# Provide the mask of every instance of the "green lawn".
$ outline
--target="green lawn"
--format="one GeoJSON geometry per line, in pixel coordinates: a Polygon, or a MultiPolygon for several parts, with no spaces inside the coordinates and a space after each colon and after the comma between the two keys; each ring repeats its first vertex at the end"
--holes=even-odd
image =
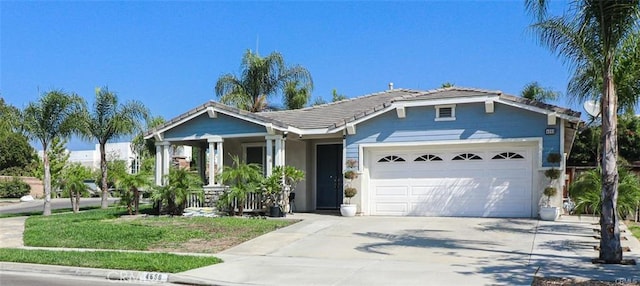
{"type": "Polygon", "coordinates": [[[92,210],[76,214],[72,213],[49,216],[31,216],[26,221],[24,236],[25,246],[50,247],[85,248],[135,250],[145,250],[214,253],[296,222],[289,220],[274,220],[225,217],[217,218],[159,217],[153,216],[119,218],[127,212],[122,209],[111,208],[104,210],[92,210]]]}
{"type": "Polygon", "coordinates": [[[202,256],[191,256],[162,253],[140,253],[105,251],[88,251],[84,252],[74,251],[28,250],[24,249],[4,249],[0,248],[0,261],[41,264],[48,264],[69,266],[99,268],[133,270],[154,272],[175,273],[218,263],[222,262],[219,258],[202,256]]]}
{"type": "MultiPolygon", "coordinates": [[[[12,249],[0,249],[0,261],[115,269],[121,269],[173,273],[223,262],[215,257],[167,254],[168,251],[183,252],[215,253],[274,230],[295,223],[295,220],[277,220],[224,217],[218,218],[190,217],[124,216],[128,213],[122,208],[88,210],[80,213],[66,213],[49,216],[34,215],[29,217],[25,222],[24,242],[26,246],[42,247],[87,248],[122,250],[141,250],[156,251],[151,253],[106,251],[67,251],[12,249]]],[[[148,211],[151,207],[143,206],[142,211],[148,211]]]]}

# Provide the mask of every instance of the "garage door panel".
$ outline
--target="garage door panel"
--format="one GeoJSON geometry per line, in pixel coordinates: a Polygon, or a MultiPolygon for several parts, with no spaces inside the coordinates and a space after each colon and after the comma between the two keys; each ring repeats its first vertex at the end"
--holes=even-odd
{"type": "MultiPolygon", "coordinates": [[[[531,202],[532,162],[530,156],[533,152],[532,148],[527,150],[523,149],[512,152],[502,153],[494,150],[466,152],[462,151],[430,150],[426,147],[424,151],[402,152],[405,162],[375,162],[370,168],[372,195],[371,193],[372,214],[377,215],[451,216],[529,217],[530,216],[531,202]],[[431,157],[424,154],[437,154],[441,161],[427,161],[431,157]],[[466,153],[474,155],[463,155],[464,159],[452,161],[452,158],[466,153]],[[483,160],[470,160],[476,155],[483,160]],[[423,158],[415,162],[415,158],[423,158]]],[[[388,152],[375,155],[376,159],[394,155],[388,152]]]]}

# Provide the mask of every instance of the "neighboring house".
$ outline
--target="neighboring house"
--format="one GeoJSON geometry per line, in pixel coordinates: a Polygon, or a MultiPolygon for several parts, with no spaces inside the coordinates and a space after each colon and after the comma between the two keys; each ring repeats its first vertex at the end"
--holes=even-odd
{"type": "MultiPolygon", "coordinates": [[[[146,133],[145,138],[156,140],[156,183],[162,184],[162,175],[169,171],[169,147],[173,145],[199,146],[199,161],[215,168],[200,168],[203,179],[209,178],[205,192],[219,192],[223,188],[214,178],[219,166],[231,164],[231,155],[237,155],[247,162],[264,164],[265,174],[270,174],[274,165],[291,165],[306,172],[306,179],[296,187],[296,208],[300,211],[312,211],[324,209],[337,209],[343,200],[343,171],[348,160],[357,162],[358,177],[352,184],[360,191],[351,201],[358,204],[358,211],[364,215],[423,216],[536,217],[542,190],[549,183],[542,173],[551,166],[546,160],[548,153],[569,154],[581,113],[493,91],[465,88],[451,87],[427,91],[395,89],[351,99],[297,110],[251,113],[211,101],[195,108],[146,133]]],[[[564,177],[559,179],[556,187],[563,188],[564,177]]],[[[552,202],[561,207],[561,195],[552,202]]],[[[555,168],[565,169],[563,163],[555,168]]]]}
{"type": "MultiPolygon", "coordinates": [[[[130,142],[117,142],[113,143],[107,143],[105,146],[106,156],[108,161],[117,160],[121,160],[126,162],[128,171],[130,173],[136,173],[139,169],[139,165],[137,155],[133,150],[130,142]]],[[[100,167],[100,153],[99,144],[95,144],[95,148],[92,150],[78,150],[72,151],[66,150],[69,154],[68,162],[73,163],[78,163],[93,170],[98,170],[100,167]]],[[[42,155],[42,149],[38,153],[41,159],[42,155]]],[[[189,150],[189,160],[190,158],[190,148],[189,150]]]]}

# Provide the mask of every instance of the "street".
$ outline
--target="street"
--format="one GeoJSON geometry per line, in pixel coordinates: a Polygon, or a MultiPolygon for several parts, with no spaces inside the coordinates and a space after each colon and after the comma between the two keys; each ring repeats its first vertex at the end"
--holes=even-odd
{"type": "MultiPolygon", "coordinates": [[[[53,286],[83,286],[87,285],[98,286],[129,285],[173,285],[169,283],[143,282],[139,281],[113,280],[102,279],[90,277],[69,276],[38,273],[12,272],[0,271],[0,285],[3,286],[7,285],[16,286],[46,285],[53,286]]],[[[114,277],[119,276],[115,272],[114,277]]]]}
{"type": "MultiPolygon", "coordinates": [[[[44,200],[39,199],[34,201],[26,202],[14,203],[10,205],[0,206],[0,214],[9,214],[31,212],[39,212],[43,211],[44,200]]],[[[67,208],[71,209],[71,204],[70,199],[66,198],[57,198],[51,200],[51,204],[52,210],[59,209],[67,208]]],[[[80,203],[80,207],[100,206],[101,202],[101,198],[81,198],[80,203]]],[[[117,202],[118,198],[108,198],[109,204],[112,205],[117,202]]]]}

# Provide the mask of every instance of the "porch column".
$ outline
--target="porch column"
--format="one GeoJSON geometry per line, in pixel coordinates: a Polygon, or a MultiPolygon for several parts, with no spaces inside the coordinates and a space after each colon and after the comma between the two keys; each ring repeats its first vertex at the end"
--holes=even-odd
{"type": "MultiPolygon", "coordinates": [[[[218,167],[219,165],[217,174],[221,174],[223,170],[224,166],[224,159],[223,142],[221,141],[216,143],[216,149],[218,158],[216,160],[218,167]]],[[[217,185],[220,185],[220,182],[217,182],[217,185]]]]}
{"type": "Polygon", "coordinates": [[[163,185],[162,184],[162,179],[163,161],[162,157],[163,155],[162,151],[163,147],[162,142],[156,142],[155,145],[156,149],[155,166],[155,171],[154,169],[155,175],[155,184],[159,186],[163,185]]]}
{"type": "Polygon", "coordinates": [[[215,185],[215,142],[211,141],[208,140],[208,150],[209,154],[208,159],[208,164],[209,168],[208,171],[208,175],[209,179],[208,186],[212,186],[215,185]]]}
{"type": "Polygon", "coordinates": [[[273,136],[266,136],[266,176],[270,176],[272,174],[273,164],[273,136]]]}
{"type": "Polygon", "coordinates": [[[206,166],[205,162],[206,156],[206,149],[201,145],[199,146],[198,147],[198,151],[197,166],[199,175],[203,182],[207,181],[206,180],[206,166]]]}
{"type": "Polygon", "coordinates": [[[164,185],[168,182],[166,177],[169,173],[170,161],[170,156],[169,149],[171,145],[170,142],[163,141],[162,144],[162,185],[164,185]]]}
{"type": "MultiPolygon", "coordinates": [[[[209,178],[209,186],[219,185],[215,178],[216,174],[216,161],[222,161],[220,160],[216,160],[217,155],[216,152],[220,153],[221,149],[217,149],[218,144],[222,142],[222,138],[218,136],[214,136],[216,137],[211,137],[207,139],[209,152],[208,160],[209,168],[208,172],[209,178]]],[[[223,166],[217,166],[220,168],[223,166]]]]}

